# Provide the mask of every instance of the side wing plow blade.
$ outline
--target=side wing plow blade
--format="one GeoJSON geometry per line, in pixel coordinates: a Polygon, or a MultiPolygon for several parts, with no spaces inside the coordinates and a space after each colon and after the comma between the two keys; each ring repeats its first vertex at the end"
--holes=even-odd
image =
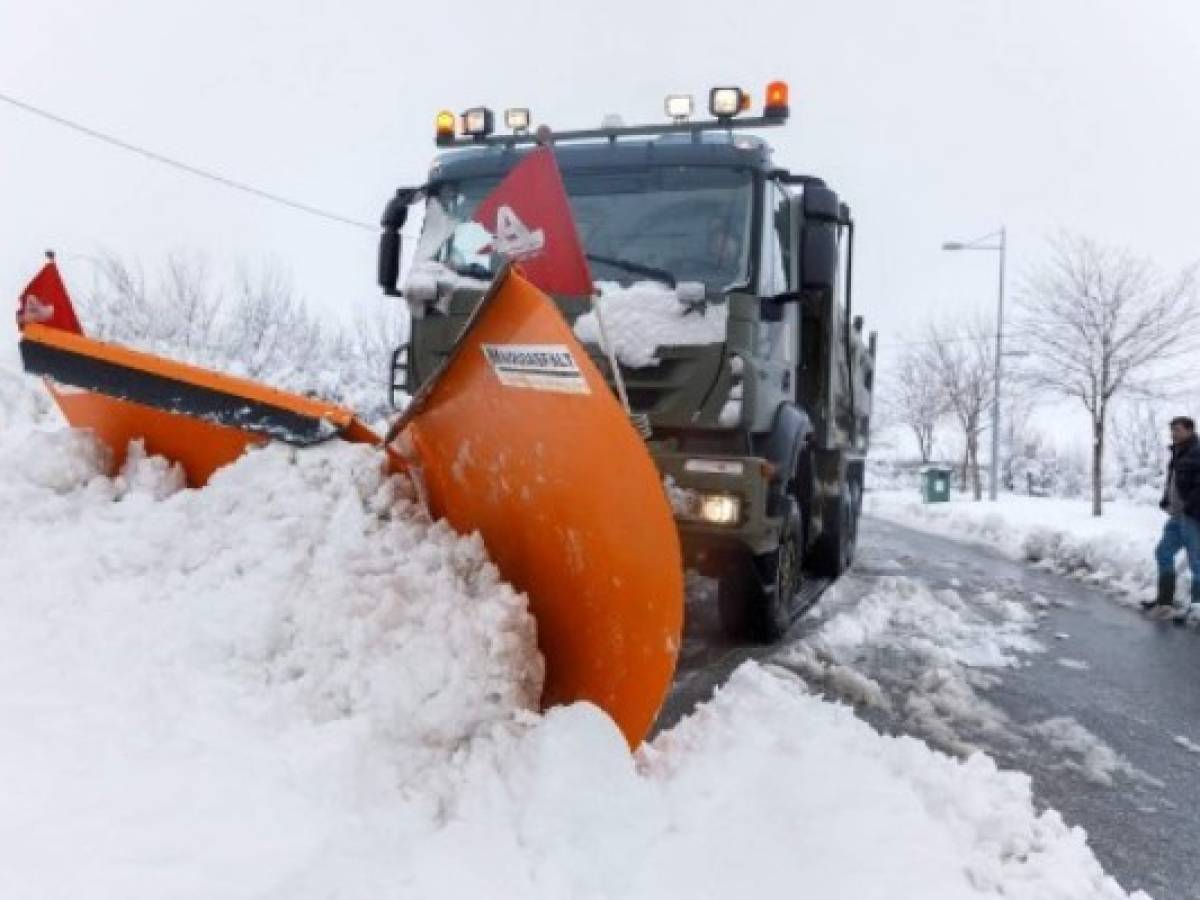
{"type": "Polygon", "coordinates": [[[141,439],[149,451],[182,464],[190,486],[202,486],[216,469],[237,459],[247,447],[275,439],[305,447],[335,437],[378,444],[378,437],[343,407],[283,392],[249,380],[236,378],[42,325],[29,324],[22,331],[20,349],[26,371],[46,377],[48,388],[71,426],[89,429],[112,450],[114,465],[120,466],[130,440],[141,439]]]}

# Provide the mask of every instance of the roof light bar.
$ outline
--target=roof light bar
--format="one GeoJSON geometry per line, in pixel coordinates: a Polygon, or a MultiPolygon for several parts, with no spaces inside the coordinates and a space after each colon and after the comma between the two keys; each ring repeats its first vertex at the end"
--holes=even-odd
{"type": "MultiPolygon", "coordinates": [[[[786,81],[773,81],[767,87],[763,115],[745,115],[751,108],[751,94],[737,86],[717,86],[710,89],[708,107],[712,119],[692,121],[696,102],[691,94],[670,94],[665,99],[665,111],[671,122],[657,124],[625,125],[617,115],[605,116],[601,128],[554,133],[553,140],[562,141],[606,138],[612,142],[624,137],[691,134],[696,141],[701,131],[731,131],[736,117],[739,130],[784,125],[789,117],[789,90],[786,81]]],[[[494,115],[488,107],[467,108],[458,118],[448,111],[439,112],[437,117],[436,144],[441,147],[468,146],[474,144],[517,146],[551,139],[532,134],[532,118],[529,108],[517,107],[504,109],[504,123],[511,134],[494,135],[494,115]]],[[[544,125],[538,128],[539,134],[545,129],[544,125]]]]}

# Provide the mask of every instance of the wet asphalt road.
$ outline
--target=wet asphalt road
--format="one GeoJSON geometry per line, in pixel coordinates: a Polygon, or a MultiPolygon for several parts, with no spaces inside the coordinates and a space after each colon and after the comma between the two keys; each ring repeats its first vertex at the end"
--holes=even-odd
{"type": "MultiPolygon", "coordinates": [[[[1025,656],[1021,667],[986,670],[994,681],[978,687],[980,697],[1000,710],[1013,727],[993,731],[966,720],[959,724],[962,740],[991,754],[1001,766],[1030,773],[1037,803],[1059,810],[1068,823],[1086,828],[1091,846],[1103,865],[1128,891],[1140,887],[1159,900],[1200,900],[1200,633],[1150,621],[1093,587],[1009,560],[984,547],[950,541],[879,520],[864,519],[855,568],[843,583],[843,596],[866,595],[881,578],[900,576],[919,580],[932,588],[954,588],[964,599],[989,590],[1022,597],[1038,594],[1050,601],[1035,635],[1046,651],[1025,656]],[[1104,784],[1072,764],[1068,754],[1022,734],[1022,726],[1058,717],[1073,718],[1123,757],[1130,764],[1104,784]],[[1194,743],[1192,750],[1176,741],[1181,736],[1194,743]]],[[[776,662],[781,648],[737,645],[721,636],[710,582],[698,578],[689,585],[686,633],[676,682],[657,725],[665,729],[705,698],[747,658],[776,662]]],[[[927,737],[907,721],[878,710],[859,712],[881,731],[927,737]]],[[[821,625],[812,613],[795,622],[782,646],[799,642],[821,625]]],[[[882,681],[887,673],[872,670],[870,661],[859,670],[882,681]]]]}

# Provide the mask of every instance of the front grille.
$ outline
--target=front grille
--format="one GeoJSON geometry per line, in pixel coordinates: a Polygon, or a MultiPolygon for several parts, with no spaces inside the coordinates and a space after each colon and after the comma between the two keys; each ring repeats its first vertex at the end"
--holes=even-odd
{"type": "MultiPolygon", "coordinates": [[[[660,415],[676,411],[686,401],[687,387],[695,387],[696,378],[703,378],[704,360],[696,354],[696,348],[660,348],[659,355],[660,362],[654,366],[640,368],[620,367],[631,406],[634,411],[654,415],[660,415]]],[[[608,359],[598,347],[586,346],[590,357],[615,392],[615,383],[608,359]]]]}

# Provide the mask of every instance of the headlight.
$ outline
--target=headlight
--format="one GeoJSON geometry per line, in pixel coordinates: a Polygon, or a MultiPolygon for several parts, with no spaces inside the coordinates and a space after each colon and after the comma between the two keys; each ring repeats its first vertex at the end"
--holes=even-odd
{"type": "Polygon", "coordinates": [[[674,514],[680,519],[717,525],[735,525],[740,521],[741,500],[738,496],[726,493],[704,493],[688,488],[680,488],[669,481],[667,489],[668,497],[674,514]]]}
{"type": "Polygon", "coordinates": [[[723,525],[729,525],[734,524],[738,521],[740,512],[740,500],[736,496],[725,494],[703,495],[700,510],[700,518],[712,524],[723,525]]]}

